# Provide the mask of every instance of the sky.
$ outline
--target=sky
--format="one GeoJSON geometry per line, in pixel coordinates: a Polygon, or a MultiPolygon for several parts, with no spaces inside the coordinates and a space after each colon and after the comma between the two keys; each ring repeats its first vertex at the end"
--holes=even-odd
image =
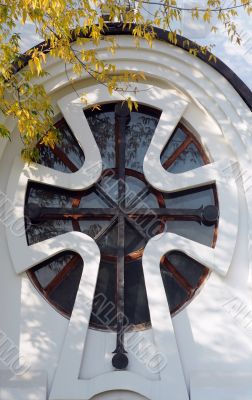
{"type": "MultiPolygon", "coordinates": [[[[222,27],[216,23],[219,29],[216,34],[212,33],[208,24],[198,23],[194,23],[191,18],[189,13],[186,11],[183,12],[182,24],[180,25],[183,35],[189,39],[194,40],[200,44],[207,44],[211,43],[216,45],[214,46],[213,53],[231,68],[244,82],[252,91],[252,15],[250,16],[246,15],[241,9],[237,18],[236,18],[238,30],[242,38],[242,42],[240,46],[230,42],[222,27]]],[[[41,42],[41,40],[36,34],[34,27],[32,23],[26,23],[25,25],[21,25],[17,28],[22,37],[22,52],[41,42]]],[[[178,5],[189,7],[196,7],[194,6],[204,7],[205,0],[178,0],[178,5]]],[[[155,10],[156,5],[145,5],[146,12],[146,16],[150,16],[155,10]]],[[[228,0],[226,0],[227,5],[228,7],[228,0]]]]}
{"type": "Polygon", "coordinates": [[[239,15],[236,20],[237,22],[237,29],[242,39],[241,45],[231,43],[224,31],[223,27],[219,26],[219,30],[216,34],[205,31],[205,37],[197,37],[197,30],[190,27],[192,22],[188,20],[183,34],[191,39],[195,39],[199,44],[214,43],[215,45],[213,53],[232,69],[245,83],[252,91],[252,15],[249,16],[243,12],[239,12],[239,15]]]}

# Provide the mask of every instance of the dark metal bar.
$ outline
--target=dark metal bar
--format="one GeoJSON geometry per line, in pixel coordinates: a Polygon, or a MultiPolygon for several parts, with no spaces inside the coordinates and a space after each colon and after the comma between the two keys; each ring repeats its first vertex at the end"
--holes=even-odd
{"type": "Polygon", "coordinates": [[[124,241],[125,231],[125,221],[124,217],[121,213],[118,218],[118,238],[117,247],[118,245],[117,254],[117,342],[116,349],[113,353],[125,353],[123,341],[123,337],[124,331],[123,333],[124,321],[124,255],[125,239],[124,241]]]}
{"type": "Polygon", "coordinates": [[[124,211],[130,216],[134,216],[141,215],[150,217],[161,216],[200,216],[205,208],[202,205],[201,207],[197,209],[175,208],[149,208],[151,209],[145,208],[138,208],[127,210],[124,211]]]}
{"type": "Polygon", "coordinates": [[[202,206],[197,209],[186,209],[181,208],[176,209],[172,208],[159,208],[143,209],[145,208],[140,209],[126,210],[127,215],[130,217],[140,216],[144,216],[152,218],[161,217],[165,220],[194,220],[205,225],[209,226],[213,225],[218,221],[219,217],[219,212],[218,207],[213,205],[209,205],[204,207],[202,206]]]}
{"type": "MultiPolygon", "coordinates": [[[[116,290],[117,318],[117,341],[112,362],[113,367],[120,370],[127,369],[128,361],[124,347],[124,274],[125,240],[125,218],[124,213],[120,212],[118,219],[118,240],[117,263],[117,286],[116,290]]],[[[116,161],[118,180],[118,209],[121,211],[125,208],[125,196],[126,192],[125,187],[125,141],[126,127],[130,120],[130,112],[126,103],[118,103],[115,107],[115,132],[117,141],[116,152],[116,161]]]]}
{"type": "Polygon", "coordinates": [[[196,209],[172,208],[141,208],[127,209],[123,208],[124,202],[123,194],[125,191],[125,185],[122,184],[119,191],[121,200],[120,203],[120,208],[63,208],[59,209],[51,207],[40,207],[35,204],[30,204],[25,207],[25,215],[33,222],[38,222],[44,219],[50,220],[57,219],[95,219],[93,218],[102,219],[109,219],[114,216],[118,216],[119,213],[124,215],[128,219],[140,216],[152,218],[161,217],[166,220],[193,220],[206,225],[213,225],[218,221],[219,215],[218,207],[210,205],[196,209]]]}
{"type": "Polygon", "coordinates": [[[52,207],[40,207],[35,204],[30,204],[25,207],[25,213],[26,217],[30,218],[32,222],[38,222],[45,219],[84,219],[97,217],[95,218],[99,219],[106,218],[110,218],[118,214],[117,209],[113,208],[60,208],[60,209],[52,207]]]}

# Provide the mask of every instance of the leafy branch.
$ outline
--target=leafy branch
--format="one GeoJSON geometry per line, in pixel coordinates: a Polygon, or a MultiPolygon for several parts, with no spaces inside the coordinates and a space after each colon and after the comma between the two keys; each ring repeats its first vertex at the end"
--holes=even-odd
{"type": "MultiPolygon", "coordinates": [[[[121,94],[123,100],[128,102],[130,108],[138,106],[124,93],[138,91],[137,83],[145,78],[142,72],[118,71],[113,63],[107,63],[99,58],[98,51],[102,38],[107,41],[109,51],[113,54],[117,51],[117,44],[114,38],[104,36],[107,26],[107,22],[120,22],[123,29],[130,27],[137,46],[141,46],[141,40],[146,40],[151,47],[156,35],[153,25],[168,31],[168,38],[171,43],[177,44],[177,36],[179,32],[174,27],[182,18],[182,12],[189,12],[192,19],[200,21],[206,24],[212,24],[213,13],[217,14],[218,21],[222,24],[230,39],[240,45],[241,39],[236,24],[237,10],[243,8],[245,13],[250,15],[252,11],[251,1],[245,0],[234,0],[229,7],[224,7],[224,2],[220,0],[207,0],[206,8],[200,7],[191,8],[179,7],[176,0],[153,1],[139,0],[136,6],[132,1],[116,0],[93,0],[92,3],[88,0],[1,0],[0,7],[0,108],[3,119],[14,118],[17,122],[19,132],[23,145],[22,157],[26,160],[35,160],[38,156],[36,143],[41,143],[53,147],[57,142],[59,138],[57,131],[54,127],[54,111],[44,87],[36,82],[38,78],[46,77],[46,63],[49,56],[60,59],[71,68],[73,74],[80,77],[87,74],[98,83],[107,87],[110,94],[116,91],[121,94]],[[30,21],[34,24],[37,34],[44,39],[44,46],[36,47],[21,55],[20,46],[22,38],[17,32],[19,22],[25,24],[30,21]],[[156,9],[146,17],[146,4],[156,5],[156,9]],[[73,43],[73,38],[78,46],[78,51],[73,43]]],[[[189,42],[185,41],[184,46],[193,55],[211,53],[211,46],[195,46],[191,48],[189,42]]],[[[3,122],[0,126],[0,135],[7,138],[12,136],[3,122]]],[[[217,32],[217,28],[214,24],[211,28],[213,32],[217,32]]],[[[210,54],[209,59],[215,59],[214,55],[210,54]]]]}

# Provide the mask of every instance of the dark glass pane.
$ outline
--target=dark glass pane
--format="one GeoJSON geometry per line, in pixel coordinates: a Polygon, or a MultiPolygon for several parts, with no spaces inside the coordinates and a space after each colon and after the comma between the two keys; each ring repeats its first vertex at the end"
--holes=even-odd
{"type": "Polygon", "coordinates": [[[192,170],[199,167],[204,165],[204,162],[198,150],[192,142],[177,158],[174,162],[168,169],[169,172],[174,173],[180,173],[192,170]]]}
{"type": "Polygon", "coordinates": [[[197,222],[193,221],[166,221],[166,231],[176,234],[197,242],[211,247],[213,239],[215,226],[206,226],[197,222]]]}
{"type": "Polygon", "coordinates": [[[113,255],[117,255],[117,245],[118,225],[116,224],[115,223],[101,239],[99,239],[97,243],[98,243],[100,249],[104,254],[113,255]]]}
{"type": "MultiPolygon", "coordinates": [[[[146,224],[141,225],[141,221],[135,221],[135,228],[130,225],[129,223],[125,222],[125,255],[140,249],[145,246],[145,239],[143,239],[137,228],[139,223],[139,229],[142,229],[146,224]]],[[[117,256],[118,229],[118,225],[116,223],[102,238],[98,240],[99,247],[104,254],[117,256]]]]}
{"type": "Polygon", "coordinates": [[[206,275],[208,271],[207,268],[206,268],[196,261],[184,254],[179,252],[173,252],[169,254],[168,254],[167,258],[176,269],[188,282],[192,287],[196,287],[200,284],[201,278],[202,278],[206,275]]]}
{"type": "Polygon", "coordinates": [[[92,237],[93,238],[95,238],[101,230],[109,226],[111,222],[109,221],[100,220],[96,220],[90,221],[81,220],[80,219],[79,224],[81,231],[82,232],[92,237]]]}
{"type": "MultiPolygon", "coordinates": [[[[116,177],[117,176],[107,176],[103,178],[98,184],[101,188],[112,201],[117,203],[118,199],[118,181],[116,177]]],[[[110,207],[108,200],[107,202],[110,207]]]]}
{"type": "Polygon", "coordinates": [[[135,202],[134,205],[135,208],[158,208],[159,206],[157,197],[154,194],[150,193],[146,195],[147,196],[140,200],[135,202]]]}
{"type": "Polygon", "coordinates": [[[111,168],[115,168],[115,138],[114,134],[115,128],[115,115],[114,111],[109,111],[101,113],[94,111],[95,112],[89,111],[85,113],[91,130],[94,136],[100,151],[102,157],[103,165],[103,169],[111,168]]]}
{"type": "Polygon", "coordinates": [[[139,179],[135,177],[131,176],[126,176],[126,180],[125,178],[126,183],[125,188],[126,186],[125,193],[126,191],[125,199],[125,203],[127,207],[136,197],[141,190],[146,187],[146,183],[139,179]]]}
{"type": "Polygon", "coordinates": [[[143,163],[144,157],[147,151],[154,133],[160,117],[149,115],[143,112],[132,112],[130,122],[126,130],[126,167],[143,173],[143,163]]]}
{"type": "Polygon", "coordinates": [[[139,229],[142,229],[143,224],[142,222],[142,225],[140,220],[136,221],[134,221],[135,227],[132,227],[127,221],[125,224],[125,255],[140,249],[145,246],[145,238],[142,237],[137,228],[139,224],[139,229]]]}
{"type": "Polygon", "coordinates": [[[171,194],[163,194],[165,199],[165,203],[166,207],[171,208],[194,208],[196,209],[202,206],[215,205],[215,199],[214,195],[213,186],[209,187],[192,189],[171,194]]]}
{"type": "Polygon", "coordinates": [[[185,140],[187,136],[180,127],[178,127],[173,134],[165,147],[161,155],[161,163],[163,164],[176,150],[185,140]]]}
{"type": "Polygon", "coordinates": [[[67,173],[71,173],[71,171],[69,167],[53,153],[52,149],[47,146],[41,145],[40,148],[40,154],[38,163],[47,167],[63,172],[67,173]]]}
{"type": "Polygon", "coordinates": [[[98,275],[96,287],[95,294],[90,322],[91,326],[97,326],[102,329],[106,329],[108,327],[116,327],[116,308],[115,304],[116,284],[116,265],[114,264],[101,261],[98,275]]]}
{"type": "Polygon", "coordinates": [[[91,192],[82,196],[80,201],[79,208],[86,208],[84,207],[91,208],[105,208],[109,206],[93,191],[91,192]]]}
{"type": "Polygon", "coordinates": [[[33,272],[34,272],[37,279],[42,287],[45,288],[59,273],[65,266],[74,256],[74,254],[70,252],[65,252],[64,254],[60,255],[57,256],[52,259],[48,260],[42,264],[37,267],[33,268],[33,272]]]}
{"type": "Polygon", "coordinates": [[[79,144],[66,123],[67,122],[65,122],[60,125],[59,130],[61,134],[61,141],[58,146],[60,149],[77,168],[77,170],[81,168],[83,164],[85,159],[84,154],[79,144]]]}
{"type": "MultiPolygon", "coordinates": [[[[56,147],[60,149],[63,154],[74,164],[77,169],[80,169],[83,164],[85,159],[84,154],[77,141],[65,121],[60,123],[58,128],[61,134],[61,138],[60,142],[56,147]]],[[[64,172],[68,173],[72,172],[70,168],[66,164],[64,160],[61,160],[60,156],[55,152],[47,146],[42,145],[40,148],[40,156],[39,163],[48,167],[64,172]]]]}
{"type": "Polygon", "coordinates": [[[72,222],[69,220],[51,220],[49,221],[45,221],[41,223],[30,225],[29,226],[26,231],[28,244],[31,245],[56,236],[69,232],[73,230],[72,222]]]}
{"type": "MultiPolygon", "coordinates": [[[[154,236],[163,232],[164,231],[165,231],[166,222],[161,218],[163,217],[156,217],[152,218],[148,217],[145,217],[141,225],[146,235],[146,242],[154,236]]],[[[153,214],[155,215],[154,211],[153,214]]]]}
{"type": "Polygon", "coordinates": [[[177,282],[166,266],[162,265],[161,264],[160,270],[161,268],[161,273],[165,290],[171,314],[173,312],[174,312],[182,305],[186,302],[188,296],[187,293],[177,282]]]}
{"type": "Polygon", "coordinates": [[[142,264],[141,260],[130,262],[125,264],[125,315],[127,320],[126,323],[137,325],[138,324],[148,324],[150,321],[149,309],[144,279],[142,264]]]}
{"type": "Polygon", "coordinates": [[[73,308],[80,281],[83,269],[83,263],[80,258],[77,265],[65,276],[63,280],[50,294],[50,298],[54,304],[59,306],[66,313],[71,315],[73,308]]]}
{"type": "Polygon", "coordinates": [[[37,186],[30,186],[28,191],[27,202],[29,204],[34,204],[38,205],[42,207],[71,208],[72,206],[72,202],[74,198],[71,192],[64,191],[43,185],[38,184],[37,186]]]}

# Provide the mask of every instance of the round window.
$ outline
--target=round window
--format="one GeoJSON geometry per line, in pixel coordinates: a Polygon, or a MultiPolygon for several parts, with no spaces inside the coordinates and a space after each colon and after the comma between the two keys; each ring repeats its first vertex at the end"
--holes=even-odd
{"type": "MultiPolygon", "coordinates": [[[[143,161],[161,114],[159,110],[140,105],[138,111],[129,112],[124,103],[104,104],[98,111],[89,109],[84,112],[101,154],[103,162],[103,172],[98,182],[89,189],[81,191],[68,191],[38,183],[29,182],[26,198],[26,212],[31,222],[26,227],[27,241],[30,245],[73,230],[82,232],[92,237],[100,248],[101,258],[94,302],[90,322],[90,328],[116,330],[117,324],[118,302],[123,301],[124,319],[131,328],[140,329],[150,326],[150,318],[142,265],[142,255],[146,244],[150,238],[164,231],[172,232],[214,248],[217,236],[218,214],[218,201],[215,185],[210,185],[173,194],[162,193],[152,188],[147,182],[143,173],[143,161]],[[118,268],[123,268],[123,275],[118,273],[118,268]]],[[[55,308],[66,316],[70,317],[78,289],[83,267],[82,260],[78,254],[71,252],[64,252],[33,268],[28,273],[30,278],[42,294],[55,308]]],[[[162,258],[160,268],[171,314],[178,312],[193,298],[208,275],[208,269],[180,252],[172,252],[162,258]]],[[[200,143],[184,123],[179,123],[161,155],[162,167],[174,174],[184,172],[202,166],[209,161],[200,143]]],[[[62,137],[60,144],[52,149],[40,146],[40,163],[54,169],[69,173],[77,171],[85,161],[85,156],[65,121],[61,120],[57,125],[62,137]]]]}

